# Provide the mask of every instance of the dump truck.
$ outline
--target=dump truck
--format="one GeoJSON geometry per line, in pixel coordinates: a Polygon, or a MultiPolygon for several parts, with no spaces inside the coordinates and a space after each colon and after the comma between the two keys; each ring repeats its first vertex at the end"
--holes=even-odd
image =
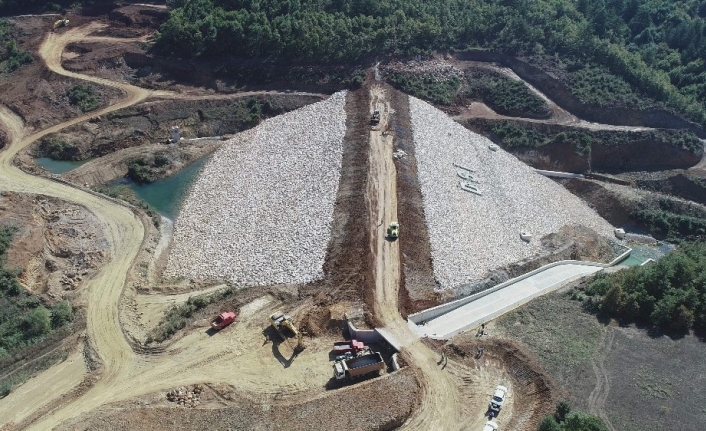
{"type": "Polygon", "coordinates": [[[392,221],[387,229],[387,237],[390,239],[397,239],[399,235],[399,226],[398,222],[394,221],[393,222],[392,221]]]}
{"type": "Polygon", "coordinates": [[[365,350],[366,347],[363,342],[360,342],[356,340],[347,341],[335,342],[333,347],[333,351],[335,355],[341,355],[349,352],[355,354],[361,351],[365,350]]]}
{"type": "Polygon", "coordinates": [[[302,333],[297,328],[292,317],[281,312],[275,312],[270,317],[270,323],[273,328],[283,340],[288,341],[287,337],[282,333],[285,329],[292,333],[297,339],[298,344],[296,346],[293,350],[297,352],[304,350],[303,337],[302,333]]]}
{"type": "Polygon", "coordinates": [[[210,321],[211,327],[215,330],[220,330],[228,325],[234,321],[237,316],[234,312],[223,312],[210,321]]]}
{"type": "Polygon", "coordinates": [[[359,377],[382,370],[385,366],[384,360],[379,352],[375,352],[345,360],[337,361],[334,365],[334,376],[336,380],[347,380],[359,377]]]}

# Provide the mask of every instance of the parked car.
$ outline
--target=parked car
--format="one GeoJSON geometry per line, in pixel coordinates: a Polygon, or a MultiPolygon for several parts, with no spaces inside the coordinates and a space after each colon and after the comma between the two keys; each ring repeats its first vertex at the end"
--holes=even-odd
{"type": "Polygon", "coordinates": [[[496,412],[501,409],[506,397],[507,393],[507,388],[500,385],[496,387],[496,388],[489,405],[490,410],[496,412]]]}
{"type": "Polygon", "coordinates": [[[491,421],[487,421],[483,429],[483,431],[497,431],[498,429],[498,427],[496,423],[491,421]]]}

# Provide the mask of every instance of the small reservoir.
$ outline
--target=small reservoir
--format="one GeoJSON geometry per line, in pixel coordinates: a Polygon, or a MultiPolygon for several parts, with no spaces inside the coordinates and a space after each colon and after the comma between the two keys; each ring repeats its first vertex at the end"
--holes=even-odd
{"type": "Polygon", "coordinates": [[[90,159],[79,161],[70,161],[56,160],[46,157],[34,158],[35,163],[50,172],[54,174],[62,174],[70,171],[90,161],[90,159]]]}
{"type": "Polygon", "coordinates": [[[147,184],[137,184],[131,180],[121,180],[118,184],[128,184],[138,197],[145,201],[153,207],[162,215],[174,221],[188,192],[190,186],[197,177],[201,169],[210,157],[204,157],[180,171],[176,174],[164,179],[147,184]]]}

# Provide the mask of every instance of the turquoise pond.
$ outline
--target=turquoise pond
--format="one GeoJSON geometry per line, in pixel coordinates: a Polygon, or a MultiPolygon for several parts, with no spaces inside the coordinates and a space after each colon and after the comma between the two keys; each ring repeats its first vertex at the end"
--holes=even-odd
{"type": "Polygon", "coordinates": [[[67,161],[55,160],[50,158],[44,157],[39,158],[35,158],[34,160],[36,164],[42,167],[48,171],[54,174],[62,174],[70,171],[88,162],[90,160],[76,161],[67,161]]]}
{"type": "Polygon", "coordinates": [[[619,263],[622,265],[631,266],[636,266],[640,265],[650,258],[656,260],[668,254],[675,249],[675,246],[665,243],[661,243],[657,245],[651,245],[639,244],[629,245],[632,249],[631,255],[625,260],[619,263]]]}
{"type": "Polygon", "coordinates": [[[137,184],[130,180],[124,179],[119,181],[117,184],[128,184],[137,195],[157,210],[162,215],[174,221],[184,200],[192,182],[196,179],[201,169],[208,159],[208,157],[201,159],[185,168],[178,173],[168,178],[156,181],[149,184],[137,184]]]}

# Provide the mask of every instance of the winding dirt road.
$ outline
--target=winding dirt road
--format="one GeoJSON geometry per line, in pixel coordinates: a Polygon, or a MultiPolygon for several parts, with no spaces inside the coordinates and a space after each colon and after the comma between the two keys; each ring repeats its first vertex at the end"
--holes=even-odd
{"type": "MultiPolygon", "coordinates": [[[[295,393],[323,387],[329,378],[327,357],[313,354],[320,350],[313,346],[297,358],[286,375],[282,375],[280,363],[272,357],[269,346],[242,352],[238,346],[261,343],[259,332],[252,329],[262,323],[260,315],[252,325],[245,322],[233,329],[225,342],[213,343],[205,333],[189,334],[160,356],[147,356],[136,354],[124,336],[118,317],[118,306],[128,272],[136,257],[144,237],[144,228],[137,216],[128,208],[91,192],[47,179],[31,176],[13,166],[12,161],[16,154],[44,136],[81,122],[139,103],[150,97],[195,99],[215,98],[211,95],[186,95],[164,91],[151,91],[127,84],[65,71],[61,65],[61,57],[66,45],[72,42],[94,40],[120,42],[135,41],[131,40],[88,36],[92,32],[102,28],[99,24],[69,30],[62,34],[50,33],[39,48],[39,53],[49,69],[58,74],[118,89],[124,94],[124,98],[108,107],[78,117],[27,136],[21,118],[5,107],[0,105],[0,119],[8,133],[9,144],[0,155],[0,191],[43,194],[85,206],[93,212],[104,228],[104,235],[109,247],[110,261],[86,284],[84,293],[87,305],[87,338],[102,362],[98,382],[77,398],[62,398],[86,373],[73,360],[41,374],[25,387],[6,398],[0,406],[0,418],[29,429],[46,430],[110,402],[118,401],[176,386],[211,381],[229,383],[239,388],[265,393],[295,393]],[[282,377],[274,381],[269,377],[279,372],[282,377]],[[55,390],[49,390],[42,383],[50,383],[55,390]],[[317,363],[323,357],[326,364],[317,363]],[[311,373],[312,368],[323,372],[311,373]],[[253,343],[253,332],[258,340],[253,343]]],[[[216,98],[236,98],[275,92],[249,92],[215,96],[216,98]]],[[[311,93],[286,93],[311,95],[311,93]]]]}

